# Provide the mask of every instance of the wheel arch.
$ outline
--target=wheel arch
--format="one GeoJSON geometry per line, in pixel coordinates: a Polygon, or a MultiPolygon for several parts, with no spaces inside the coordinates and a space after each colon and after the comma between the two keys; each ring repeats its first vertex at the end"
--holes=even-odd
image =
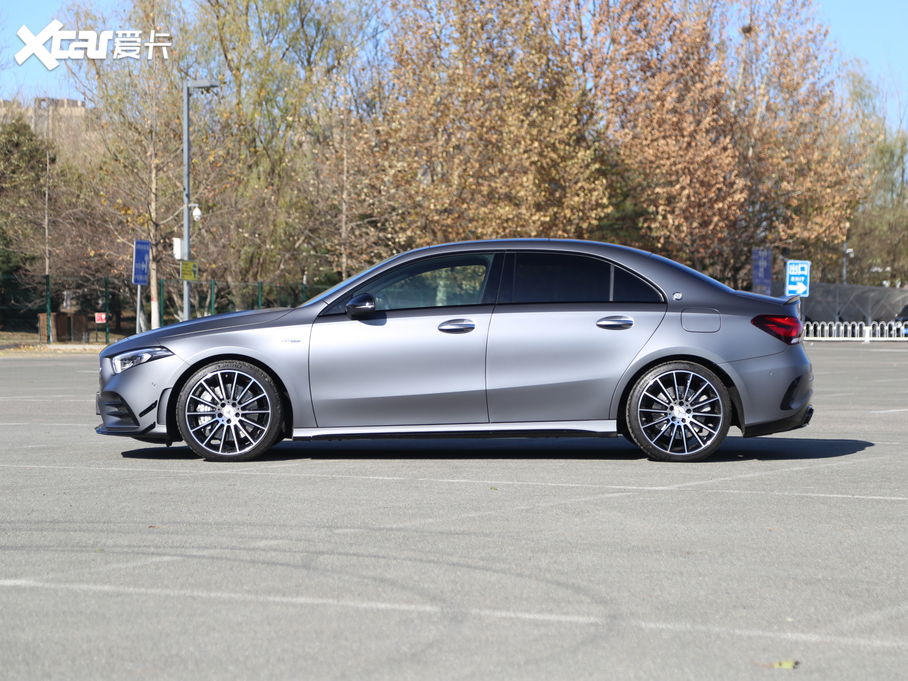
{"type": "Polygon", "coordinates": [[[628,431],[626,412],[627,402],[631,392],[641,376],[654,367],[674,361],[682,361],[696,363],[708,369],[718,376],[728,391],[732,406],[732,416],[731,425],[736,426],[743,430],[744,418],[743,403],[737,387],[729,374],[715,362],[698,355],[681,353],[665,355],[650,359],[637,367],[622,384],[620,397],[618,402],[616,418],[618,432],[627,437],[628,431]]]}
{"type": "Polygon", "coordinates": [[[284,421],[282,431],[284,438],[292,438],[293,428],[293,407],[287,387],[277,372],[261,360],[245,355],[233,353],[227,353],[207,356],[187,365],[183,372],[170,390],[166,407],[166,426],[168,439],[172,441],[182,441],[177,422],[176,408],[180,393],[185,385],[195,372],[206,365],[221,361],[241,361],[255,366],[267,374],[274,382],[281,398],[284,421]]]}

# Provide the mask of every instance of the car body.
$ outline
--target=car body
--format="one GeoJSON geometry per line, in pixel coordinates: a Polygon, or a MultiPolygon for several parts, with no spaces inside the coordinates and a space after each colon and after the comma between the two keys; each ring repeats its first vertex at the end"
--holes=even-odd
{"type": "Polygon", "coordinates": [[[715,452],[732,424],[749,437],[804,427],[811,419],[812,368],[800,341],[799,301],[738,292],[671,260],[632,248],[587,241],[527,239],[467,242],[428,247],[392,257],[298,307],[232,313],[187,321],[127,338],[106,348],[100,355],[99,433],[162,442],[186,441],[199,455],[211,460],[249,460],[282,439],[425,436],[628,435],[653,459],[697,461],[715,452]]]}

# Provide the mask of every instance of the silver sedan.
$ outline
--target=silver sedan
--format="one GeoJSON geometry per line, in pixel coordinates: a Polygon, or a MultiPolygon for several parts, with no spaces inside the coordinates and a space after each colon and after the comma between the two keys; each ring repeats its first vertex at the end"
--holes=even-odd
{"type": "Polygon", "coordinates": [[[733,425],[747,437],[804,427],[811,420],[812,368],[802,346],[797,297],[785,300],[733,290],[693,270],[652,253],[596,242],[544,240],[501,240],[442,245],[406,252],[359,274],[297,308],[239,312],[183,322],[124,339],[102,351],[97,410],[103,421],[96,432],[164,443],[183,441],[205,459],[243,461],[257,457],[281,439],[404,437],[410,435],[526,437],[560,435],[630,437],[649,457],[669,461],[700,461],[716,451],[733,425]]]}

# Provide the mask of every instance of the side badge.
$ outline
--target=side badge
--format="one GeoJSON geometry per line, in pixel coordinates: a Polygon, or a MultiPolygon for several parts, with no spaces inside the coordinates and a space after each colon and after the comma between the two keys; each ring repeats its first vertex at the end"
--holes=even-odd
{"type": "Polygon", "coordinates": [[[683,296],[681,292],[675,292],[673,295],[673,300],[678,301],[682,300],[683,296]]]}

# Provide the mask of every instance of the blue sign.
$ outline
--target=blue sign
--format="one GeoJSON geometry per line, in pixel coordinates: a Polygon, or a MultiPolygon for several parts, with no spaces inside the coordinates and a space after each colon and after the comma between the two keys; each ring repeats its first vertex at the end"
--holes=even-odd
{"type": "Polygon", "coordinates": [[[752,248],[753,277],[753,292],[771,296],[772,274],[772,253],[771,248],[752,248]]]}
{"type": "Polygon", "coordinates": [[[805,261],[789,260],[786,265],[786,279],[785,296],[791,296],[798,295],[804,297],[809,297],[810,272],[811,262],[805,261]]]}
{"type": "Polygon", "coordinates": [[[150,242],[146,240],[135,240],[134,246],[133,284],[138,285],[147,286],[149,282],[150,242]]]}

